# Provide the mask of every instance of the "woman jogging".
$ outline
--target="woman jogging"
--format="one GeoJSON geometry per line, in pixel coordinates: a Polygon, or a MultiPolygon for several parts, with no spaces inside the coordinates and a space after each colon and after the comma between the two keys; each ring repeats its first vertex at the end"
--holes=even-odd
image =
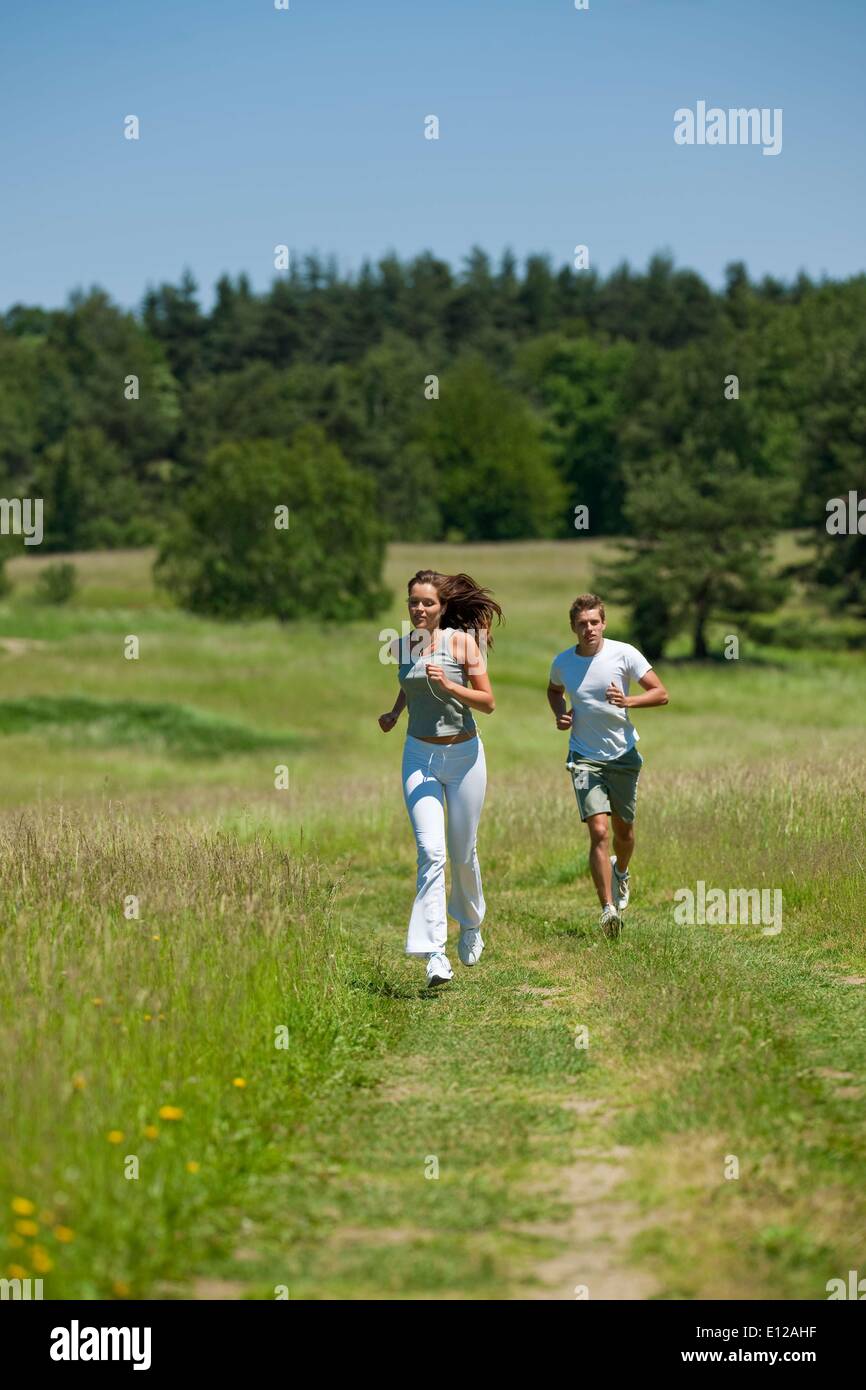
{"type": "Polygon", "coordinates": [[[460,925],[458,956],[465,966],[476,965],[483,949],[480,927],[486,911],[476,847],[476,835],[486,788],[485,754],[472,712],[492,713],[495,705],[485,659],[492,620],[503,617],[499,605],[466,574],[448,576],[426,569],[417,573],[408,583],[408,610],[414,633],[392,644],[392,653],[399,663],[400,692],[392,710],[380,716],[379,725],[386,734],[394,727],[402,710],[408,706],[409,718],[402,767],[403,794],[417,843],[417,891],[409,923],[406,954],[427,960],[427,985],[438,985],[454,977],[446,952],[447,926],[445,883],[446,841],[445,808],[447,804],[447,850],[451,860],[452,886],[447,909],[460,925]]]}

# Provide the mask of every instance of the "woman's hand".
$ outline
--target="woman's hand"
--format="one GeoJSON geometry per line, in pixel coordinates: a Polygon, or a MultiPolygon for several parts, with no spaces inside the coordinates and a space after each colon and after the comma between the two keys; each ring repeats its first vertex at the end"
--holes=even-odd
{"type": "Polygon", "coordinates": [[[431,683],[439,686],[443,692],[449,693],[456,688],[453,682],[445,676],[443,668],[434,664],[427,664],[427,676],[431,683]]]}
{"type": "Polygon", "coordinates": [[[399,715],[392,710],[380,715],[378,722],[380,727],[383,732],[389,732],[396,725],[399,715]]]}

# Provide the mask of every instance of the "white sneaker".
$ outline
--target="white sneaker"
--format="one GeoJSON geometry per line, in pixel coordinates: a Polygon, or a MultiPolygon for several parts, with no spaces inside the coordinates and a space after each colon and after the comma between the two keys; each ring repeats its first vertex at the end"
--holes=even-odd
{"type": "Polygon", "coordinates": [[[485,945],[479,928],[466,928],[461,930],[458,945],[458,953],[460,961],[467,967],[477,964],[485,945]]]}
{"type": "Polygon", "coordinates": [[[600,925],[606,937],[613,938],[618,938],[620,934],[622,925],[621,920],[617,911],[613,904],[608,904],[603,910],[600,920],[600,925]]]}
{"type": "Polygon", "coordinates": [[[430,955],[427,962],[426,976],[428,986],[435,986],[453,979],[453,971],[450,963],[444,952],[437,952],[430,955]]]}
{"type": "Polygon", "coordinates": [[[628,905],[630,893],[630,878],[628,869],[621,877],[616,871],[616,855],[611,855],[612,873],[612,883],[614,899],[614,904],[618,912],[622,913],[628,905]]]}

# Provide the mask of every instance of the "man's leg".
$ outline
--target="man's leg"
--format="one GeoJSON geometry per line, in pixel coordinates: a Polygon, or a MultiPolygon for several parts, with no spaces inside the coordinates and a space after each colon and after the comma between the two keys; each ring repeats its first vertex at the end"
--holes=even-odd
{"type": "Polygon", "coordinates": [[[621,876],[627,872],[629,862],[634,850],[635,838],[635,831],[634,822],[623,821],[619,816],[612,812],[611,818],[613,833],[613,846],[616,859],[616,867],[621,876]]]}
{"type": "Polygon", "coordinates": [[[590,837],[590,852],[589,859],[590,869],[602,908],[613,902],[612,893],[609,842],[608,817],[606,812],[587,816],[586,823],[590,837]]]}

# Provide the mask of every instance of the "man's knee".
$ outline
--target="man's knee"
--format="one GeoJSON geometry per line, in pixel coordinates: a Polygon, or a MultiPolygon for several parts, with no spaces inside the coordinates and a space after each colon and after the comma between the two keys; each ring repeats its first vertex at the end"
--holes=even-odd
{"type": "Polygon", "coordinates": [[[614,840],[623,845],[633,845],[635,837],[635,828],[633,822],[626,822],[617,818],[613,824],[614,840]]]}
{"type": "Polygon", "coordinates": [[[609,838],[609,832],[608,819],[606,815],[599,815],[587,818],[587,826],[589,833],[592,846],[601,845],[606,844],[609,838]]]}

